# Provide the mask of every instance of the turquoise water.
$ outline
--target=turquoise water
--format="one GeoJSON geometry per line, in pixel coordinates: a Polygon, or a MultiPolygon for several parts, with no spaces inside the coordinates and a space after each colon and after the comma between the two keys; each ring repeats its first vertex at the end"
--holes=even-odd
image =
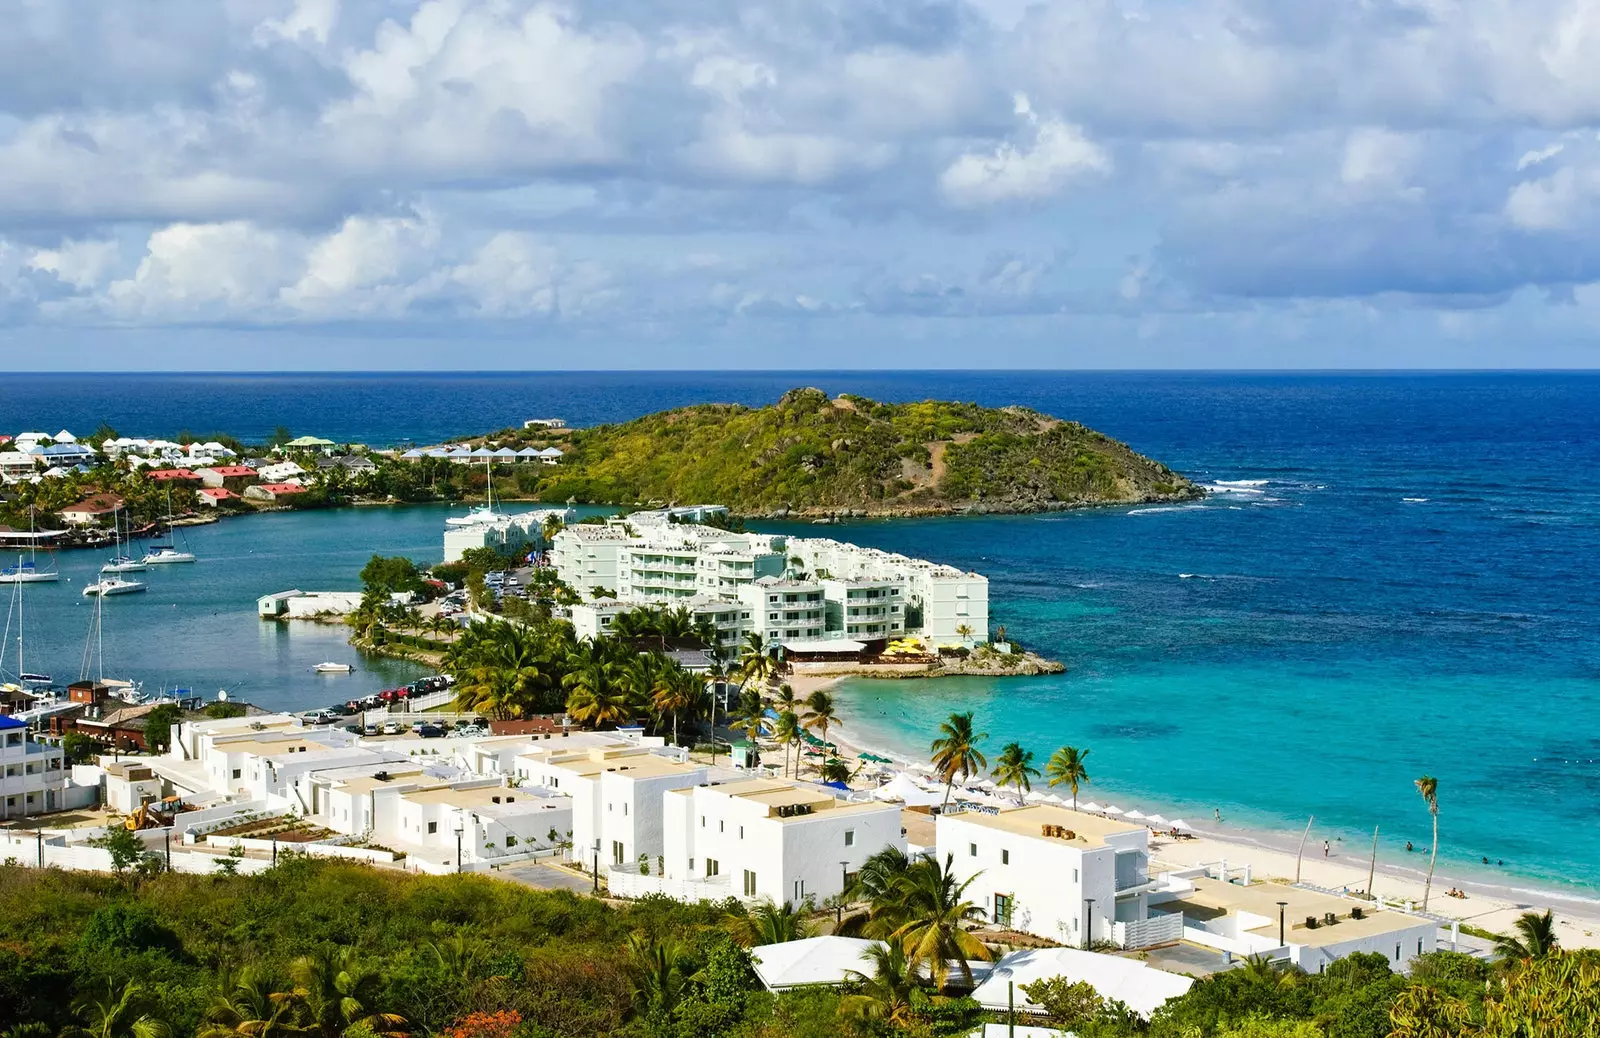
{"type": "MultiPolygon", "coordinates": [[[[1297,831],[1315,813],[1319,832],[1363,845],[1379,824],[1384,861],[1405,863],[1404,842],[1427,843],[1428,818],[1410,783],[1424,771],[1440,778],[1442,859],[1454,865],[1504,859],[1490,877],[1538,879],[1592,893],[1600,878],[1600,596],[1593,564],[1600,552],[1600,377],[1584,374],[1327,375],[908,372],[220,378],[196,375],[149,393],[111,392],[122,380],[56,377],[0,391],[0,410],[21,426],[77,426],[107,418],[135,433],[157,422],[231,428],[229,418],[376,442],[436,436],[553,412],[576,422],[608,421],[691,400],[769,401],[794,384],[894,399],[951,398],[1030,406],[1100,428],[1204,482],[1234,484],[1199,507],[798,528],[967,566],[989,574],[993,617],[1015,637],[1071,667],[1061,678],[846,684],[839,693],[852,735],[906,751],[924,751],[939,720],[953,709],[974,709],[993,749],[1016,738],[1042,757],[1064,742],[1091,747],[1089,795],[1203,822],[1216,807],[1230,823],[1297,831]],[[185,399],[181,423],[166,400],[185,399]]],[[[308,668],[322,659],[354,659],[339,628],[264,626],[253,614],[256,595],[289,587],[348,588],[372,551],[438,558],[441,511],[409,509],[264,516],[189,532],[204,561],[188,572],[151,573],[151,594],[107,601],[109,657],[153,686],[232,687],[265,706],[309,706],[396,682],[412,668],[368,660],[350,678],[314,678],[308,668]]],[[[90,614],[75,585],[37,592],[51,670],[73,677],[90,614]]],[[[68,554],[63,564],[80,582],[97,560],[68,554]]]]}

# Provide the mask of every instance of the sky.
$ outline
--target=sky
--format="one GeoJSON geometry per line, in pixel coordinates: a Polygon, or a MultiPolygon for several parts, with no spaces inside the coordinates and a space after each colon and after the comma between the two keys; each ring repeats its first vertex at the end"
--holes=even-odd
{"type": "Polygon", "coordinates": [[[581,0],[565,4],[521,0],[11,0],[0,44],[0,367],[11,370],[791,368],[1453,368],[1597,366],[1600,325],[1600,2],[1592,0],[581,0]]]}

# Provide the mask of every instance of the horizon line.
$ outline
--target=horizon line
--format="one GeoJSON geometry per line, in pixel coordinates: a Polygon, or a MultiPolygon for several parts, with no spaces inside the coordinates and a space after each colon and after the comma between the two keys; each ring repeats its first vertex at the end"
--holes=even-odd
{"type": "Polygon", "coordinates": [[[1007,367],[966,368],[948,367],[913,368],[831,367],[803,368],[650,368],[540,369],[497,368],[477,369],[161,369],[29,370],[12,372],[12,377],[64,376],[69,377],[115,376],[119,377],[298,376],[462,376],[679,375],[742,375],[755,376],[823,374],[830,375],[852,374],[902,376],[932,374],[1003,375],[1028,374],[1130,375],[1450,375],[1495,374],[1600,374],[1600,365],[1584,367],[1429,367],[1361,368],[1357,367],[1253,368],[1137,368],[1007,367]]]}

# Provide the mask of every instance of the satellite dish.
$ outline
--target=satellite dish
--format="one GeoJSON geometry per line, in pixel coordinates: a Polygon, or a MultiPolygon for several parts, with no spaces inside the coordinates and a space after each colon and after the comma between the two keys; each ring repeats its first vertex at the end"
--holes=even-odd
{"type": "Polygon", "coordinates": [[[225,703],[228,699],[228,692],[224,689],[219,689],[217,693],[217,700],[225,703]]]}

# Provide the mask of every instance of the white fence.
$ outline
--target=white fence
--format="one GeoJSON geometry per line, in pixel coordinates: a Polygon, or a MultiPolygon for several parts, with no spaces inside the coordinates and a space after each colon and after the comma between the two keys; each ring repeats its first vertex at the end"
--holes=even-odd
{"type": "Polygon", "coordinates": [[[206,840],[208,846],[216,848],[240,848],[244,851],[270,854],[275,850],[279,853],[299,853],[314,857],[322,857],[364,861],[377,864],[391,864],[397,859],[393,851],[370,848],[343,846],[331,843],[274,841],[268,839],[245,837],[213,836],[206,840]]]}
{"type": "Polygon", "coordinates": [[[611,894],[618,897],[637,898],[655,894],[663,894],[676,900],[691,902],[703,900],[719,901],[735,896],[730,882],[722,879],[699,880],[671,879],[657,875],[642,875],[635,866],[611,867],[606,874],[608,887],[611,894]]]}
{"type": "MultiPolygon", "coordinates": [[[[109,851],[83,843],[67,844],[62,836],[45,835],[42,841],[36,834],[8,832],[0,835],[0,860],[26,867],[40,867],[42,857],[43,867],[108,873],[113,871],[109,851]]],[[[168,858],[163,845],[158,844],[147,852],[170,863],[171,870],[179,872],[207,874],[217,872],[217,862],[220,856],[174,848],[168,858]]],[[[241,858],[234,860],[236,870],[242,874],[263,871],[271,866],[271,861],[241,858]]]]}
{"type": "Polygon", "coordinates": [[[1113,941],[1122,949],[1134,949],[1151,947],[1159,944],[1174,943],[1184,939],[1184,916],[1180,913],[1164,913],[1153,915],[1143,920],[1114,922],[1112,929],[1113,941]]]}

